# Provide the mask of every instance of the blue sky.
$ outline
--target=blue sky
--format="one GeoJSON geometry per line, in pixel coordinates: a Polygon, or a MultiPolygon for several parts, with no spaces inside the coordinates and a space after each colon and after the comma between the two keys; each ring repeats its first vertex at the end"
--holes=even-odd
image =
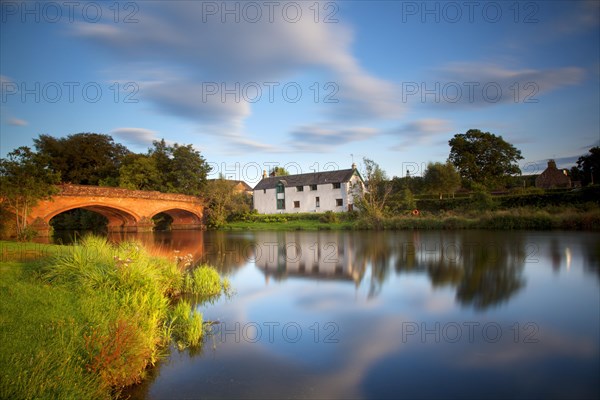
{"type": "Polygon", "coordinates": [[[32,146],[32,139],[43,133],[59,137],[81,132],[105,133],[137,152],[144,152],[156,138],[195,146],[219,174],[256,184],[262,170],[279,164],[292,173],[344,168],[366,156],[378,162],[389,176],[403,176],[407,169],[418,175],[428,161],[445,161],[449,153],[448,139],[473,127],[500,135],[520,149],[525,159],[520,162],[524,173],[540,172],[549,157],[566,167],[593,146],[600,145],[600,6],[598,1],[446,2],[378,1],[352,1],[242,2],[238,1],[36,2],[1,2],[1,82],[0,156],[21,145],[32,146]]]}

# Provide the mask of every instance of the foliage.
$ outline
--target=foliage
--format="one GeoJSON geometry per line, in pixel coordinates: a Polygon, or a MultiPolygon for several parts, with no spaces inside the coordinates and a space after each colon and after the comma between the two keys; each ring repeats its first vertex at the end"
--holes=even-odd
{"type": "MultiPolygon", "coordinates": [[[[149,151],[148,156],[152,161],[147,162],[143,161],[137,161],[146,163],[146,168],[150,171],[156,169],[160,175],[152,177],[149,181],[144,183],[145,190],[155,190],[170,193],[179,193],[191,195],[199,195],[201,192],[206,182],[206,176],[210,172],[211,168],[202,156],[199,151],[195,150],[191,144],[185,145],[180,145],[176,143],[173,145],[167,145],[164,139],[160,141],[153,141],[153,147],[149,151]]],[[[140,185],[140,179],[133,176],[135,171],[130,172],[125,169],[126,174],[125,179],[126,184],[136,184],[140,185]]]]}
{"type": "Polygon", "coordinates": [[[148,155],[138,154],[131,154],[125,158],[119,172],[119,186],[125,188],[133,190],[157,190],[161,187],[162,183],[161,173],[158,168],[156,159],[148,155]]]}
{"type": "Polygon", "coordinates": [[[290,175],[289,170],[288,172],[285,168],[278,166],[276,166],[269,171],[269,176],[285,176],[290,175]]]}
{"type": "Polygon", "coordinates": [[[216,179],[207,182],[203,192],[208,207],[205,212],[206,216],[207,225],[212,228],[218,228],[224,225],[227,221],[250,211],[251,207],[251,198],[245,193],[239,193],[234,190],[235,182],[223,179],[216,179]]]}
{"type": "Polygon", "coordinates": [[[0,359],[3,375],[0,384],[0,397],[21,398],[108,398],[110,392],[138,381],[144,377],[147,368],[153,366],[164,353],[165,347],[174,339],[179,346],[199,346],[204,330],[201,317],[188,302],[178,301],[180,295],[190,292],[203,296],[218,295],[229,285],[208,267],[203,267],[201,273],[182,269],[174,262],[150,256],[141,245],[131,242],[113,246],[104,239],[88,237],[79,246],[65,247],[52,258],[37,264],[30,264],[32,271],[28,276],[16,276],[5,286],[6,275],[0,268],[0,305],[3,316],[10,315],[0,326],[3,343],[15,341],[18,345],[6,350],[0,347],[0,359]],[[19,302],[13,302],[11,296],[18,296],[19,302]],[[9,331],[12,339],[6,340],[9,331]],[[183,285],[191,280],[193,285],[183,285]],[[219,290],[215,290],[215,281],[219,290]]]}
{"type": "Polygon", "coordinates": [[[332,211],[325,211],[327,212],[323,213],[319,219],[320,222],[327,223],[335,223],[340,222],[336,213],[332,211]]]}
{"type": "Polygon", "coordinates": [[[600,184],[600,147],[597,146],[590,149],[588,154],[582,156],[578,158],[577,165],[577,170],[581,179],[583,185],[594,184],[600,184]]]}
{"type": "Polygon", "coordinates": [[[427,192],[438,194],[441,201],[444,193],[453,193],[460,187],[461,181],[460,176],[451,162],[447,162],[444,164],[438,162],[436,163],[429,163],[423,177],[423,178],[427,192]]]}
{"type": "Polygon", "coordinates": [[[477,210],[481,211],[490,210],[495,207],[495,202],[490,194],[483,185],[473,184],[472,187],[474,189],[474,193],[472,195],[472,207],[477,210]]]}
{"type": "Polygon", "coordinates": [[[116,185],[119,175],[119,169],[125,156],[130,153],[126,147],[120,144],[114,143],[113,138],[108,135],[93,133],[80,133],[61,138],[57,138],[47,135],[41,135],[33,141],[38,153],[47,161],[44,165],[54,172],[60,174],[61,181],[67,183],[89,185],[98,185],[103,184],[112,186],[116,185]]]}
{"type": "Polygon", "coordinates": [[[0,200],[15,216],[17,239],[29,239],[34,233],[28,225],[28,219],[31,208],[35,206],[39,200],[49,198],[56,190],[54,184],[58,182],[60,176],[43,167],[44,163],[44,157],[31,151],[29,147],[20,147],[7,154],[7,159],[0,159],[0,200]]]}
{"type": "Polygon", "coordinates": [[[457,168],[461,176],[467,180],[484,185],[489,188],[495,188],[505,185],[511,176],[521,172],[518,166],[517,161],[523,158],[520,151],[511,144],[505,141],[502,137],[475,129],[471,129],[464,134],[457,134],[448,142],[451,147],[449,159],[457,168]]]}
{"type": "Polygon", "coordinates": [[[182,287],[183,292],[193,294],[199,295],[203,297],[210,297],[215,296],[221,293],[224,287],[224,286],[218,273],[215,269],[207,265],[200,265],[184,275],[182,287]]]}
{"type": "Polygon", "coordinates": [[[354,199],[354,203],[364,218],[376,217],[377,218],[383,216],[387,204],[388,198],[392,190],[392,186],[385,173],[376,162],[367,158],[363,158],[364,170],[361,174],[368,188],[364,191],[362,187],[352,188],[357,194],[354,199]]]}

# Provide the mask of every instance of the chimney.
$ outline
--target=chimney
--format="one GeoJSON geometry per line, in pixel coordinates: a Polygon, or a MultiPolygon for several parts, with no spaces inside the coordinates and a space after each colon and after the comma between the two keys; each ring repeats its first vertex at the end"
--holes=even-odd
{"type": "Polygon", "coordinates": [[[351,168],[354,170],[356,170],[357,166],[353,161],[351,168]]]}
{"type": "Polygon", "coordinates": [[[553,169],[557,169],[555,161],[552,159],[551,158],[548,162],[548,168],[553,169]]]}
{"type": "Polygon", "coordinates": [[[267,178],[267,171],[265,170],[263,170],[262,178],[264,179],[267,178]]]}

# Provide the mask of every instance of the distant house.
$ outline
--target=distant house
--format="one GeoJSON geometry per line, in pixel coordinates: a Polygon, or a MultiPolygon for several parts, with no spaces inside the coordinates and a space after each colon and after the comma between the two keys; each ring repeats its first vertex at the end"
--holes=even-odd
{"type": "MultiPolygon", "coordinates": [[[[249,186],[246,182],[239,180],[224,180],[231,185],[232,189],[233,192],[238,193],[243,193],[248,195],[252,195],[253,191],[252,187],[249,186]]],[[[207,181],[217,181],[220,179],[210,179],[207,181]]]]}
{"type": "Polygon", "coordinates": [[[250,195],[252,195],[253,191],[252,187],[249,186],[246,182],[242,181],[232,180],[233,181],[230,181],[234,183],[233,190],[237,193],[244,193],[250,195]]]}
{"type": "Polygon", "coordinates": [[[535,186],[541,188],[547,189],[554,188],[571,188],[571,180],[567,174],[566,170],[561,170],[557,169],[556,164],[554,160],[548,160],[548,166],[535,180],[535,186]]]}
{"type": "Polygon", "coordinates": [[[349,211],[353,209],[355,195],[361,194],[364,187],[364,182],[354,163],[350,169],[281,176],[266,176],[266,170],[263,174],[263,179],[255,186],[253,193],[254,209],[263,214],[311,212],[319,212],[332,211],[336,212],[349,211]]]}

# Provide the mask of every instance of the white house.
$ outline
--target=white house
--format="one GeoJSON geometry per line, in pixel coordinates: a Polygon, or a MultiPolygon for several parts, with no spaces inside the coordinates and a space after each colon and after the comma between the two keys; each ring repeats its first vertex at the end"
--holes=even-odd
{"type": "Polygon", "coordinates": [[[354,163],[350,169],[281,176],[273,176],[267,177],[265,172],[262,179],[255,187],[253,191],[254,208],[261,214],[316,212],[332,211],[336,212],[349,211],[353,209],[354,197],[362,192],[364,188],[364,182],[354,163]]]}

